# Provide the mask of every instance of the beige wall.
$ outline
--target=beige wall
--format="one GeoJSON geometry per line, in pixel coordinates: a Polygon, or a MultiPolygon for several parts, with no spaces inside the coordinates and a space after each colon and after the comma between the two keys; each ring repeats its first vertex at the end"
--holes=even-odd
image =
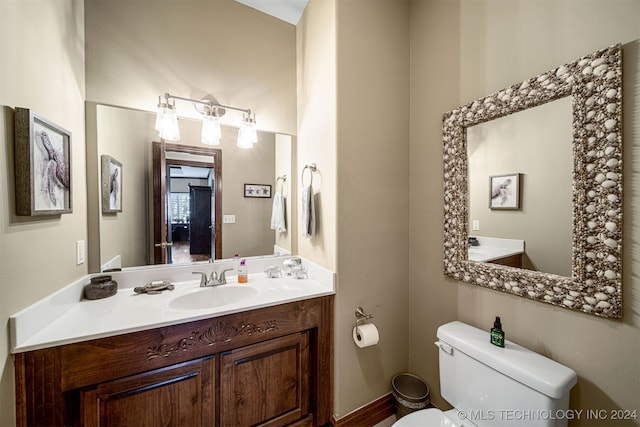
{"type": "MultiPolygon", "coordinates": [[[[313,175],[313,187],[317,217],[317,234],[311,239],[302,237],[298,226],[296,233],[298,252],[301,256],[335,271],[336,267],[336,176],[337,172],[336,155],[336,0],[311,0],[296,28],[298,93],[297,100],[297,153],[296,158],[297,170],[294,174],[301,189],[301,173],[305,165],[317,164],[317,171],[313,175]]],[[[310,179],[309,171],[305,172],[305,185],[309,185],[310,179]]]]}
{"type": "Polygon", "coordinates": [[[236,148],[237,129],[224,127],[223,132],[223,140],[221,146],[223,151],[222,160],[223,174],[222,178],[223,192],[222,205],[223,215],[232,214],[236,216],[236,224],[223,224],[222,235],[223,239],[222,258],[232,258],[237,252],[242,256],[273,254],[275,239],[274,231],[270,229],[270,224],[273,198],[244,198],[244,184],[272,184],[272,193],[274,189],[275,163],[275,134],[259,132],[259,141],[249,151],[236,148]]]}
{"type": "Polygon", "coordinates": [[[410,266],[408,311],[409,315],[409,370],[425,379],[430,387],[432,400],[440,406],[443,402],[439,397],[437,352],[434,344],[437,326],[446,322],[457,319],[457,295],[461,285],[443,278],[443,211],[442,114],[460,104],[460,58],[459,54],[460,36],[460,6],[458,1],[415,1],[411,2],[410,27],[411,52],[410,139],[410,190],[414,192],[420,189],[419,195],[411,196],[409,214],[409,227],[411,234],[409,241],[410,266]]]}
{"type": "Polygon", "coordinates": [[[8,317],[14,313],[85,274],[87,270],[86,264],[76,266],[75,245],[77,240],[86,240],[86,202],[84,132],[84,28],[82,1],[6,0],[0,2],[0,51],[2,55],[0,70],[0,165],[0,282],[0,414],[0,424],[8,426],[15,424],[15,408],[12,358],[9,354],[8,317]],[[16,106],[28,108],[72,132],[72,163],[71,167],[73,214],[41,218],[15,217],[13,150],[13,110],[16,106]]]}
{"type": "MultiPolygon", "coordinates": [[[[86,0],[86,49],[87,99],[91,101],[151,111],[155,110],[159,95],[165,93],[197,99],[211,97],[222,104],[251,109],[256,115],[258,129],[289,134],[296,134],[295,37],[296,27],[231,0],[201,1],[162,1],[86,0]]],[[[179,114],[193,117],[195,113],[190,104],[178,103],[179,114]]],[[[229,112],[222,121],[237,119],[237,113],[229,112]]]]}
{"type": "MultiPolygon", "coordinates": [[[[639,47],[637,43],[624,49],[625,220],[624,243],[625,252],[623,321],[608,320],[445,279],[442,273],[442,205],[441,114],[453,108],[617,42],[627,43],[640,38],[640,2],[634,1],[467,1],[416,1],[412,2],[412,49],[411,150],[412,154],[411,187],[416,190],[421,184],[429,198],[412,197],[411,212],[411,277],[409,367],[430,382],[434,403],[445,406],[438,389],[437,348],[432,344],[437,326],[451,320],[458,319],[484,329],[489,329],[495,315],[501,315],[507,338],[548,356],[576,370],[579,382],[571,394],[571,407],[577,409],[640,409],[640,327],[638,290],[640,270],[637,254],[640,232],[637,219],[640,212],[638,156],[640,152],[640,137],[636,113],[640,108],[638,70],[639,47]]],[[[577,424],[589,424],[583,419],[577,424]]]]}
{"type": "MultiPolygon", "coordinates": [[[[90,267],[90,271],[98,271],[101,266],[120,254],[123,268],[148,264],[147,253],[148,223],[146,190],[151,176],[148,172],[147,167],[151,155],[150,142],[147,138],[148,124],[148,113],[97,105],[97,154],[87,158],[87,164],[92,167],[93,176],[87,177],[96,180],[88,194],[88,201],[96,211],[100,228],[99,235],[90,234],[90,239],[100,239],[99,255],[100,265],[90,267]],[[122,213],[102,213],[101,176],[101,155],[108,155],[122,163],[122,213]]],[[[87,136],[87,148],[91,144],[87,136]]],[[[89,125],[86,132],[89,134],[89,125]]]]}
{"type": "Polygon", "coordinates": [[[272,181],[275,183],[274,192],[280,191],[283,195],[285,214],[285,218],[286,232],[282,233],[275,231],[275,244],[291,253],[297,254],[297,241],[294,237],[298,226],[297,217],[298,211],[297,196],[296,198],[298,181],[297,176],[297,169],[295,163],[296,156],[295,139],[292,135],[275,134],[275,176],[272,181]],[[281,180],[277,181],[277,177],[286,177],[285,181],[281,180]]]}
{"type": "Polygon", "coordinates": [[[335,375],[336,387],[334,413],[340,417],[388,392],[392,375],[407,370],[408,354],[408,318],[409,226],[408,222],[409,188],[409,1],[388,1],[353,0],[337,3],[337,267],[338,277],[335,320],[335,375]],[[373,314],[372,322],[379,328],[380,340],[378,346],[361,349],[353,343],[352,330],[355,323],[354,310],[359,306],[373,314]]]}

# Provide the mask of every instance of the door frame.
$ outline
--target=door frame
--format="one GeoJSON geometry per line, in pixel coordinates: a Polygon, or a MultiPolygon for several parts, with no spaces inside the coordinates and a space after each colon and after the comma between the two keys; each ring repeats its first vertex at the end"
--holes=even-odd
{"type": "Polygon", "coordinates": [[[167,182],[166,169],[167,165],[178,165],[213,168],[214,174],[214,185],[212,190],[214,195],[214,237],[215,259],[221,259],[222,253],[222,150],[213,148],[192,146],[153,141],[152,146],[153,192],[153,264],[166,264],[166,247],[156,246],[158,244],[166,243],[168,231],[166,224],[167,216],[167,182]],[[209,156],[213,157],[213,163],[207,163],[192,161],[166,159],[166,151],[209,156]]]}

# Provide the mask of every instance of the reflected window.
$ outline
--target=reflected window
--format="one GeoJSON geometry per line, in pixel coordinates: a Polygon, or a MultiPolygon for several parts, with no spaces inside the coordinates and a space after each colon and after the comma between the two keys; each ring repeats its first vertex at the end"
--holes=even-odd
{"type": "Polygon", "coordinates": [[[170,193],[169,203],[170,217],[173,222],[180,222],[185,223],[189,222],[190,214],[190,198],[189,193],[170,193]]]}

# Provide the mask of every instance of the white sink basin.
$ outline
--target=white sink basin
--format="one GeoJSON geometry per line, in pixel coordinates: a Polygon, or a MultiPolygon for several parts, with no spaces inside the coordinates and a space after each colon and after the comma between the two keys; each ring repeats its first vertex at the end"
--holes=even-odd
{"type": "Polygon", "coordinates": [[[253,288],[245,286],[222,285],[210,287],[200,288],[187,294],[177,297],[169,302],[169,307],[173,309],[182,310],[198,310],[222,306],[231,304],[253,297],[257,294],[257,290],[253,288]]]}

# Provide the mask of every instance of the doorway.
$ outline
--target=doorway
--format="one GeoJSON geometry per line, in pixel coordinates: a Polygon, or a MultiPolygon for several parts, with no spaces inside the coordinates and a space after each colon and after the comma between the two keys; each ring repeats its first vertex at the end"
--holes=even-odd
{"type": "Polygon", "coordinates": [[[153,221],[154,227],[153,264],[171,264],[198,261],[210,259],[220,259],[222,254],[222,215],[221,150],[217,149],[159,142],[153,142],[153,221]]]}

